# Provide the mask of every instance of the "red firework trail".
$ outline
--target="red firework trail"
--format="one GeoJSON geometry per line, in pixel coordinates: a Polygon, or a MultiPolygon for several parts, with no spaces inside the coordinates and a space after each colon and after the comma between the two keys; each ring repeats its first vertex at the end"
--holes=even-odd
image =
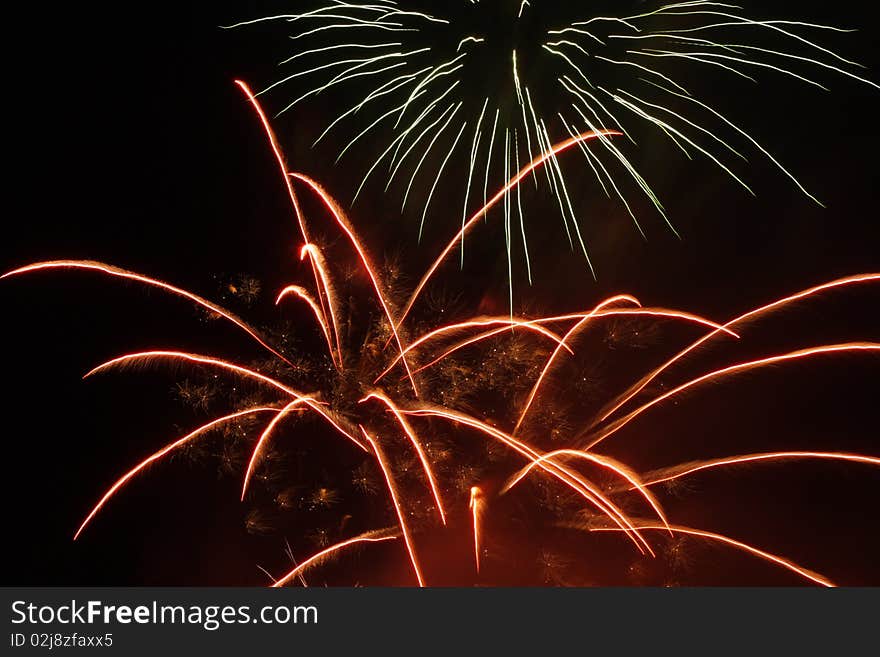
{"type": "MultiPolygon", "coordinates": [[[[836,461],[880,467],[880,457],[839,452],[801,451],[767,452],[685,463],[641,474],[626,464],[590,450],[601,441],[644,416],[648,410],[693,388],[758,368],[820,356],[880,352],[880,343],[862,341],[814,347],[729,365],[694,378],[618,417],[618,412],[666,370],[718,335],[739,339],[736,329],[746,322],[822,292],[879,281],[880,273],[852,276],[816,286],[748,312],[723,325],[690,312],[643,306],[633,295],[616,295],[586,311],[537,318],[475,317],[429,328],[419,326],[420,335],[410,341],[403,325],[413,305],[453,248],[489,210],[531,173],[558,154],[586,140],[618,133],[585,133],[551,147],[514,176],[470,220],[438,256],[406,301],[394,299],[353,227],[332,197],[310,176],[289,171],[282,150],[257,99],[243,82],[237,82],[260,119],[282,174],[304,243],[299,256],[308,257],[314,276],[314,291],[298,285],[286,285],[276,298],[276,305],[292,294],[305,302],[314,316],[334,366],[328,372],[346,396],[341,403],[334,398],[332,385],[308,384],[316,392],[305,393],[287,383],[283,366],[248,366],[215,357],[174,350],[154,350],[123,355],[94,368],[86,377],[114,368],[160,361],[218,370],[251,382],[275,398],[219,417],[154,452],[120,477],[91,509],[74,534],[75,540],[114,496],[139,472],[214,430],[247,417],[268,414],[272,416],[253,443],[241,483],[244,500],[258,469],[267,467],[267,447],[290,415],[317,414],[337,433],[374,458],[386,485],[399,527],[367,531],[316,552],[273,584],[283,586],[347,549],[404,538],[408,559],[420,587],[427,582],[415,547],[421,526],[414,521],[412,485],[387,455],[414,451],[418,458],[420,492],[429,492],[438,512],[430,521],[441,532],[457,531],[449,517],[466,514],[473,541],[475,569],[484,576],[490,555],[484,551],[484,517],[496,485],[471,478],[467,513],[464,499],[449,490],[444,471],[408,417],[440,418],[453,425],[474,429],[482,439],[505,446],[515,460],[500,480],[506,482],[497,495],[524,494],[519,482],[538,471],[577,495],[597,517],[581,530],[622,532],[642,555],[657,555],[649,538],[653,530],[693,536],[722,543],[784,568],[816,584],[831,586],[831,581],[786,559],[717,533],[671,524],[660,500],[648,487],[697,473],[740,464],[808,460],[836,461]],[[559,448],[542,449],[552,426],[529,427],[529,412],[546,401],[540,393],[547,381],[562,370],[562,351],[575,354],[571,343],[597,320],[617,317],[643,317],[655,321],[672,319],[707,328],[711,331],[647,374],[559,448]],[[429,380],[416,376],[428,368],[444,365],[451,354],[515,329],[530,338],[548,339],[553,345],[552,353],[536,352],[523,404],[498,423],[482,411],[469,412],[431,402],[429,380]],[[331,275],[332,267],[309,234],[293,181],[303,182],[316,194],[357,253],[358,262],[369,277],[384,323],[398,349],[387,358],[379,345],[377,362],[366,361],[339,329],[346,307],[338,301],[331,275]],[[402,361],[409,386],[402,390],[381,380],[402,361]],[[625,510],[631,502],[651,507],[651,520],[635,519],[625,510]],[[604,488],[591,476],[594,470],[611,475],[615,485],[604,488]],[[414,369],[410,362],[428,355],[428,362],[414,369]],[[586,449],[577,447],[584,437],[590,443],[586,449]]],[[[7,273],[2,278],[55,269],[89,270],[155,287],[191,301],[235,325],[274,357],[295,370],[290,360],[236,315],[197,295],[156,279],[93,261],[59,260],[28,265],[7,273]]],[[[485,367],[479,360],[471,368],[485,367]]]]}

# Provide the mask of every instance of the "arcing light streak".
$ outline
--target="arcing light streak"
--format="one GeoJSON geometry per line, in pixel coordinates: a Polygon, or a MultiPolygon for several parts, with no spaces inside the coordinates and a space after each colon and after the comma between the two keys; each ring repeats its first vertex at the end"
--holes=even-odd
{"type": "Polygon", "coordinates": [[[413,569],[420,587],[425,587],[424,580],[414,547],[409,525],[406,520],[404,510],[401,505],[391,469],[377,441],[370,436],[361,425],[361,432],[373,449],[387,485],[393,506],[398,518],[413,569]]]}
{"type": "Polygon", "coordinates": [[[654,551],[623,512],[594,486],[577,473],[555,462],[546,462],[541,460],[541,454],[522,442],[507,434],[472,417],[462,413],[436,407],[423,407],[423,408],[401,411],[406,415],[439,417],[471,427],[503,443],[544,471],[558,479],[598,508],[603,513],[629,535],[636,547],[643,553],[647,550],[653,557],[654,551]]]}
{"type": "Polygon", "coordinates": [[[381,402],[392,412],[417,453],[432,492],[442,523],[446,525],[446,515],[436,479],[429,460],[420,441],[409,423],[396,404],[381,391],[375,391],[366,396],[360,403],[375,399],[381,402]]]}
{"type": "Polygon", "coordinates": [[[636,298],[629,295],[617,295],[602,302],[570,329],[561,342],[548,359],[541,373],[532,388],[512,433],[516,435],[525,419],[543,382],[546,378],[553,364],[560,353],[562,345],[566,345],[576,334],[584,329],[599,311],[612,304],[626,302],[641,307],[640,302],[636,298]]]}
{"type": "MultiPolygon", "coordinates": [[[[371,281],[379,302],[389,322],[393,337],[397,344],[402,356],[404,352],[404,347],[398,332],[398,325],[392,315],[386,300],[377,276],[364,249],[344,214],[333,199],[328,195],[318,183],[307,176],[299,173],[291,173],[290,176],[305,183],[320,197],[349,239],[357,252],[363,266],[371,281]]],[[[405,357],[403,361],[413,390],[418,396],[418,389],[405,357]]]]}
{"type": "Polygon", "coordinates": [[[646,403],[604,429],[590,442],[586,449],[591,449],[605,439],[621,429],[647,410],[669,398],[701,384],[757,368],[810,357],[820,355],[859,351],[880,352],[880,344],[874,343],[842,343],[844,344],[828,345],[800,350],[785,354],[741,363],[711,372],[681,385],[646,403]]]}
{"type": "Polygon", "coordinates": [[[291,364],[284,356],[270,346],[259,336],[257,332],[233,314],[217,305],[197,295],[159,280],[155,279],[99,262],[71,260],[59,260],[36,263],[19,268],[2,275],[0,279],[43,270],[65,268],[98,271],[112,276],[135,281],[162,289],[192,301],[231,322],[243,330],[268,351],[286,363],[291,364]]]}
{"type": "Polygon", "coordinates": [[[618,475],[630,484],[632,488],[637,490],[654,511],[665,527],[669,530],[669,524],[665,514],[659,502],[645,487],[649,484],[641,482],[638,476],[627,467],[607,457],[583,451],[567,449],[562,449],[545,454],[538,459],[528,464],[506,483],[502,489],[501,494],[506,493],[513,488],[543,462],[550,462],[556,464],[558,457],[577,458],[589,461],[618,475]]]}
{"type": "MultiPolygon", "coordinates": [[[[246,83],[240,80],[235,80],[235,84],[242,90],[257,114],[274,155],[277,164],[280,170],[291,205],[302,237],[305,243],[310,243],[311,241],[302,210],[299,204],[298,198],[288,174],[288,170],[284,155],[266,115],[255,95],[246,83]]],[[[313,276],[319,292],[319,299],[326,318],[328,312],[323,297],[320,292],[321,288],[316,263],[312,261],[313,276]]]]}
{"type": "Polygon", "coordinates": [[[340,542],[321,551],[303,562],[291,571],[281,578],[274,582],[272,586],[276,588],[284,586],[295,579],[302,574],[308,569],[316,565],[342,550],[349,547],[361,544],[383,542],[397,539],[398,537],[393,535],[389,536],[376,536],[381,532],[368,532],[357,537],[340,542]]]}
{"type": "Polygon", "coordinates": [[[286,418],[288,414],[300,407],[305,403],[305,399],[297,399],[290,403],[278,412],[262,433],[256,443],[247,467],[242,487],[241,500],[244,500],[248,487],[251,478],[258,462],[262,455],[270,436],[281,421],[286,418]]]}
{"type": "Polygon", "coordinates": [[[272,378],[256,371],[230,362],[206,356],[184,352],[161,350],[138,352],[121,356],[110,360],[99,365],[83,376],[84,379],[112,368],[122,366],[136,362],[163,358],[173,360],[181,360],[203,365],[218,367],[265,384],[275,388],[295,398],[304,398],[304,395],[272,378]]]}
{"type": "Polygon", "coordinates": [[[705,470],[732,465],[757,462],[809,459],[850,462],[876,466],[880,466],[880,458],[854,454],[830,452],[790,451],[753,454],[727,457],[666,468],[644,476],[644,486],[650,486],[675,480],[705,470]]]}
{"type": "MultiPolygon", "coordinates": [[[[541,335],[546,335],[539,325],[529,322],[515,322],[506,326],[481,333],[475,336],[459,342],[449,348],[439,356],[425,364],[418,367],[413,373],[416,374],[432,367],[444,361],[455,352],[472,345],[502,334],[508,333],[513,329],[521,328],[530,330],[541,335]]],[[[571,352],[570,348],[565,345],[561,340],[557,340],[559,348],[571,352]]]]}
{"type": "Polygon", "coordinates": [[[367,450],[350,432],[343,428],[333,416],[311,397],[303,394],[265,375],[255,371],[226,361],[190,353],[171,351],[152,351],[129,354],[113,359],[98,366],[83,376],[86,378],[111,368],[139,361],[147,361],[158,358],[165,358],[173,360],[180,360],[218,367],[261,382],[284,392],[294,398],[301,400],[320,415],[340,433],[364,450],[367,450]]]}
{"type": "Polygon", "coordinates": [[[337,367],[341,367],[334,351],[333,339],[330,333],[329,327],[321,309],[304,288],[294,285],[290,285],[282,290],[276,300],[276,306],[288,295],[294,295],[306,302],[312,311],[318,323],[321,328],[327,342],[328,352],[337,367]]]}
{"type": "MultiPolygon", "coordinates": [[[[479,328],[500,325],[502,331],[509,330],[513,328],[525,328],[536,332],[552,340],[558,344],[563,344],[561,338],[554,333],[540,326],[536,321],[516,318],[477,318],[468,321],[446,325],[427,333],[408,345],[401,355],[397,356],[391,363],[376,379],[374,383],[380,380],[391,371],[402,358],[407,354],[421,346],[427,342],[447,334],[471,328],[479,328]]],[[[494,335],[495,331],[478,336],[473,341],[494,335]]],[[[573,353],[569,347],[562,345],[569,353],[573,353]]]]}
{"type": "Polygon", "coordinates": [[[449,254],[477,222],[481,218],[525,178],[533,171],[540,167],[549,159],[581,142],[597,138],[600,134],[606,136],[619,136],[623,133],[612,130],[604,130],[597,133],[592,131],[578,135],[557,144],[548,151],[539,156],[525,167],[474,214],[465,224],[430,267],[419,283],[410,297],[400,316],[398,327],[402,324],[426,285],[449,254]]]}
{"type": "MultiPolygon", "coordinates": [[[[813,571],[806,569],[787,559],[764,551],[742,542],[720,534],[673,525],[671,529],[674,533],[678,533],[700,537],[724,543],[769,562],[774,563],[814,583],[827,587],[835,586],[829,579],[813,571]]],[[[668,530],[663,526],[639,525],[639,530],[668,530]]],[[[609,531],[621,531],[617,528],[595,528],[589,530],[594,532],[609,531]]]]}
{"type": "MultiPolygon", "coordinates": [[[[731,329],[745,322],[786,306],[797,301],[810,297],[825,291],[857,284],[880,281],[880,273],[872,273],[846,277],[806,289],[750,311],[736,318],[725,324],[725,328],[731,329]]],[[[599,422],[607,419],[640,392],[663,372],[708,341],[717,336],[720,332],[716,330],[699,339],[677,354],[658,368],[654,370],[646,377],[623,395],[612,407],[601,415],[599,422]]]]}
{"type": "Polygon", "coordinates": [[[479,487],[473,486],[470,490],[470,498],[469,507],[472,513],[473,529],[474,553],[476,573],[480,573],[481,555],[482,547],[480,525],[480,520],[483,513],[483,493],[479,487]]]}
{"type": "Polygon", "coordinates": [[[344,360],[339,331],[337,303],[324,258],[320,250],[316,245],[309,243],[301,247],[300,256],[301,261],[308,256],[316,275],[316,279],[319,283],[319,297],[326,298],[326,304],[332,330],[335,338],[337,356],[340,367],[344,367],[344,360]]]}
{"type": "MultiPolygon", "coordinates": [[[[428,340],[459,328],[476,325],[483,326],[501,324],[503,328],[484,333],[469,341],[460,343],[447,351],[439,358],[444,358],[458,349],[479,340],[489,338],[501,331],[519,327],[531,329],[542,324],[576,321],[580,322],[586,319],[595,319],[622,316],[643,316],[657,318],[675,319],[715,328],[734,338],[739,338],[738,334],[708,319],[686,312],[660,308],[639,308],[631,310],[622,309],[608,310],[595,310],[584,313],[577,313],[529,320],[516,318],[512,319],[495,317],[476,320],[459,324],[454,324],[442,327],[423,336],[416,343],[412,343],[408,348],[408,351],[428,340]]],[[[574,353],[566,343],[566,339],[551,333],[543,333],[570,354],[574,353]]],[[[377,378],[377,381],[386,375],[396,364],[399,357],[377,378]]],[[[436,363],[438,358],[419,368],[417,372],[427,368],[436,363]]]]}
{"type": "Polygon", "coordinates": [[[99,511],[103,508],[113,495],[133,477],[149,465],[157,461],[169,453],[187,444],[202,435],[221,425],[239,418],[254,414],[267,412],[278,413],[280,409],[273,407],[255,407],[216,419],[202,426],[176,441],[168,445],[141,462],[115,482],[92,509],[75,533],[74,540],[76,540],[99,511]]]}

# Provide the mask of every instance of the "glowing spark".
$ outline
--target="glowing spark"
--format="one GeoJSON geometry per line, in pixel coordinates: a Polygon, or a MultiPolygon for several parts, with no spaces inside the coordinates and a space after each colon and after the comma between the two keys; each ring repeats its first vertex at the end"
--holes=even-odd
{"type": "Polygon", "coordinates": [[[472,511],[473,527],[475,564],[476,572],[480,573],[481,553],[481,544],[480,519],[483,512],[483,493],[479,487],[473,486],[470,491],[470,500],[469,507],[472,511]]]}

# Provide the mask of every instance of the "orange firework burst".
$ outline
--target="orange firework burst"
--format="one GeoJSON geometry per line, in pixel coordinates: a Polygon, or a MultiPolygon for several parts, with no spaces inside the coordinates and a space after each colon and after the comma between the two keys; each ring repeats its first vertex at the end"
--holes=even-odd
{"type": "MultiPolygon", "coordinates": [[[[504,563],[503,550],[485,550],[487,536],[500,546],[493,534],[503,501],[518,497],[558,527],[595,532],[619,532],[637,553],[653,559],[662,548],[657,536],[688,536],[720,544],[776,565],[811,583],[832,586],[831,580],[776,554],[713,531],[686,527],[672,522],[654,485],[737,464],[813,460],[880,466],[880,457],[843,452],[773,451],[695,461],[643,473],[619,459],[593,451],[595,447],[645,416],[651,409],[708,384],[767,367],[849,354],[880,355],[880,343],[863,341],[820,345],[726,365],[656,393],[649,385],[705,343],[720,338],[737,342],[742,325],[799,301],[837,289],[879,282],[880,273],[847,277],[780,299],[723,324],[683,311],[644,306],[632,295],[616,295],[586,310],[545,317],[471,317],[440,325],[415,322],[413,308],[442,263],[473,227],[518,184],[557,153],[600,135],[590,132],[551,146],[510,179],[458,232],[410,292],[400,292],[364,246],[352,224],[331,195],[307,175],[290,171],[264,112],[246,84],[239,82],[268,136],[301,233],[300,255],[312,269],[314,289],[300,283],[283,286],[275,302],[296,298],[305,303],[326,351],[325,367],[306,368],[235,314],[197,295],[150,277],[92,261],[61,260],[31,264],[7,273],[3,278],[54,269],[85,270],[134,281],[187,299],[237,327],[257,343],[270,359],[254,365],[170,348],[122,355],[94,368],[86,377],[129,365],[163,362],[216,371],[237,378],[258,391],[250,401],[200,426],[146,458],[122,475],[89,511],[73,536],[76,540],[100,512],[133,477],[170,454],[198,443],[206,435],[245,419],[266,418],[262,428],[249,434],[241,487],[243,502],[257,493],[253,489],[278,487],[273,498],[281,509],[302,501],[312,512],[328,514],[345,496],[327,482],[304,496],[297,491],[298,482],[273,475],[276,447],[287,422],[313,416],[342,441],[333,456],[344,456],[359,493],[368,498],[384,489],[380,510],[395,526],[372,521],[378,513],[336,515],[333,528],[317,528],[313,535],[320,548],[272,583],[277,586],[304,580],[304,574],[354,548],[377,544],[373,551],[404,550],[415,583],[421,586],[446,582],[435,547],[443,536],[464,537],[476,576],[484,579],[488,562],[504,563]],[[625,320],[676,322],[703,335],[584,420],[569,428],[548,390],[580,355],[579,343],[594,326],[625,320]],[[298,194],[301,188],[314,196],[352,250],[356,264],[366,275],[372,297],[367,325],[355,331],[354,294],[345,296],[338,258],[329,258],[313,236],[298,194]],[[462,449],[457,445],[476,434],[480,449],[462,449]],[[467,349],[490,346],[480,359],[467,359],[467,349]],[[544,489],[543,497],[531,493],[526,481],[544,489]],[[493,395],[503,401],[495,406],[480,403],[493,395]]],[[[544,562],[564,563],[541,546],[544,562]]],[[[458,557],[455,550],[443,551],[442,558],[458,557]]]]}

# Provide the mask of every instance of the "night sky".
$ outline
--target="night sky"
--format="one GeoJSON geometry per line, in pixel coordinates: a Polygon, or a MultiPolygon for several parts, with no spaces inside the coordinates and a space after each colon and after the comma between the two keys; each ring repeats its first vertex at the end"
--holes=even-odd
{"type": "MultiPolygon", "coordinates": [[[[258,88],[277,78],[273,65],[291,49],[278,28],[224,31],[217,26],[287,10],[297,2],[214,2],[146,3],[135,8],[100,3],[18,8],[6,25],[25,36],[5,71],[7,192],[0,271],[48,258],[93,259],[152,275],[216,300],[229,277],[245,273],[261,280],[267,292],[254,316],[256,323],[273,318],[272,291],[306,277],[295,251],[299,239],[270,150],[233,80],[240,77],[258,88]]],[[[0,282],[4,352],[5,574],[6,585],[254,585],[266,583],[256,564],[283,568],[284,537],[247,534],[237,478],[219,477],[214,464],[179,461],[155,467],[132,483],[75,544],[70,539],[88,509],[118,475],[195,424],[191,412],[170,394],[175,371],[109,374],[85,383],[80,377],[93,366],[122,353],[165,346],[233,356],[249,346],[233,331],[202,321],[190,306],[151,290],[81,272],[56,272],[0,282]]],[[[678,239],[646,209],[644,241],[622,209],[607,203],[586,171],[574,200],[583,213],[598,282],[570,249],[549,195],[528,199],[535,281],[530,289],[517,274],[518,304],[550,313],[588,307],[613,294],[630,292],[649,304],[683,309],[721,320],[803,288],[849,274],[880,270],[877,155],[880,151],[880,91],[829,73],[830,94],[770,77],[764,85],[711,86],[711,100],[729,107],[828,207],[816,207],[758,155],[747,170],[758,196],[753,198],[704,161],[689,162],[669,142],[647,137],[632,158],[656,185],[682,238],[678,239]]],[[[651,415],[650,431],[626,433],[613,451],[639,469],[718,455],[784,449],[819,449],[880,454],[877,418],[880,364],[876,357],[845,356],[775,369],[711,389],[651,415]]],[[[880,471],[856,465],[790,464],[699,477],[693,504],[672,504],[682,523],[713,528],[781,553],[846,585],[880,584],[880,532],[876,524],[880,471]]],[[[764,322],[734,351],[719,350],[713,365],[825,343],[880,339],[880,285],[825,296],[764,322]]],[[[459,201],[436,204],[420,244],[416,222],[399,214],[400,195],[384,197],[374,184],[350,214],[374,254],[395,255],[416,280],[460,221],[459,201]]],[[[349,199],[364,168],[364,150],[333,168],[331,156],[309,145],[333,108],[318,101],[273,123],[293,165],[322,181],[331,193],[349,199]]],[[[471,258],[442,277],[443,290],[486,312],[505,312],[507,282],[502,230],[492,221],[473,232],[471,258]]],[[[867,67],[866,77],[880,80],[880,39],[869,3],[781,2],[750,3],[764,13],[861,29],[831,43],[867,67]]],[[[717,550],[699,550],[689,584],[798,583],[788,576],[717,550]]],[[[265,101],[270,109],[283,107],[284,92],[265,101]]]]}

